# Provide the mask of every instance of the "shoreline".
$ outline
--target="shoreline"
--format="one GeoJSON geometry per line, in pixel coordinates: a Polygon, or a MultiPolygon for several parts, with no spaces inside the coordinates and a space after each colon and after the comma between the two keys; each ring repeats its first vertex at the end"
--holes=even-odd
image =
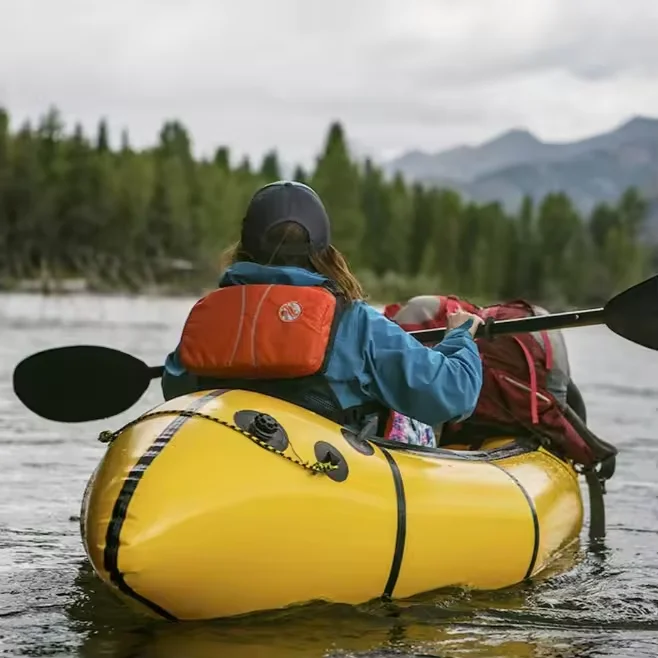
{"type": "Polygon", "coordinates": [[[83,277],[43,280],[39,279],[28,279],[0,282],[0,295],[31,295],[49,297],[84,296],[121,297],[187,297],[197,295],[201,296],[214,289],[212,285],[204,286],[188,282],[175,282],[159,284],[144,284],[136,287],[103,285],[95,285],[83,277]]]}
{"type": "MultiPolygon", "coordinates": [[[[56,299],[93,297],[98,298],[157,299],[199,299],[217,288],[212,285],[199,285],[181,281],[161,284],[147,284],[134,288],[90,285],[86,279],[79,277],[46,281],[46,283],[37,279],[28,279],[12,282],[0,282],[0,297],[19,296],[39,297],[56,299]]],[[[529,300],[546,308],[552,313],[574,311],[585,307],[590,308],[595,305],[584,303],[579,305],[529,300]]],[[[403,301],[393,294],[381,296],[386,299],[366,298],[367,303],[381,310],[388,304],[403,301]]],[[[461,295],[468,300],[482,306],[504,300],[486,300],[475,296],[461,295]]],[[[432,294],[426,290],[410,291],[408,295],[401,295],[406,299],[419,294],[432,294]]]]}

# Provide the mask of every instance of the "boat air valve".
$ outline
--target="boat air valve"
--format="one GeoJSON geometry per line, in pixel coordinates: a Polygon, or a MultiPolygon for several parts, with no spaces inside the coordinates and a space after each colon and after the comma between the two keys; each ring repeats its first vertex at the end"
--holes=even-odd
{"type": "Polygon", "coordinates": [[[234,418],[235,425],[244,431],[276,450],[283,451],[288,447],[289,443],[288,437],[286,432],[276,419],[268,414],[262,412],[251,410],[242,410],[235,413],[234,418]]]}
{"type": "Polygon", "coordinates": [[[260,439],[266,442],[273,438],[279,428],[278,422],[272,417],[267,414],[261,413],[255,416],[250,425],[250,431],[260,439]]]}

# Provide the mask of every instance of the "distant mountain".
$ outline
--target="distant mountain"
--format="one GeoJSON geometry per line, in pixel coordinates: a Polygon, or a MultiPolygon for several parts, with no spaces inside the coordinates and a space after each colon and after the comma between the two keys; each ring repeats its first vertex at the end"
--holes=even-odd
{"type": "MultiPolygon", "coordinates": [[[[500,201],[512,212],[517,209],[524,195],[539,199],[552,191],[565,191],[582,211],[589,212],[597,202],[614,201],[631,185],[636,185],[650,199],[658,198],[658,119],[635,117],[612,131],[582,140],[566,143],[544,143],[526,130],[512,130],[478,146],[462,146],[434,154],[412,151],[383,165],[389,175],[400,171],[407,180],[420,181],[457,189],[466,197],[479,202],[500,201]]],[[[658,238],[658,209],[651,219],[652,231],[658,238]]]]}
{"type": "Polygon", "coordinates": [[[432,155],[418,151],[414,151],[402,156],[388,166],[392,169],[402,171],[408,175],[414,174],[422,179],[442,179],[460,181],[470,181],[480,175],[504,167],[537,160],[541,158],[545,145],[527,131],[513,130],[479,146],[462,146],[432,155]]]}

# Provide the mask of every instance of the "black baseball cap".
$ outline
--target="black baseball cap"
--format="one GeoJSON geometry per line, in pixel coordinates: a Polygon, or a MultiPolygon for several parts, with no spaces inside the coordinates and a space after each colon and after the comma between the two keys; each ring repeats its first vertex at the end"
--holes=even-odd
{"type": "Polygon", "coordinates": [[[242,223],[241,244],[244,251],[254,256],[268,256],[274,250],[291,255],[302,255],[325,250],[330,244],[330,224],[328,215],[320,198],[314,190],[305,184],[294,181],[278,181],[264,186],[255,193],[250,202],[242,223]],[[300,249],[300,245],[276,245],[268,243],[267,234],[270,229],[284,222],[293,222],[304,228],[308,235],[308,244],[300,249]]]}

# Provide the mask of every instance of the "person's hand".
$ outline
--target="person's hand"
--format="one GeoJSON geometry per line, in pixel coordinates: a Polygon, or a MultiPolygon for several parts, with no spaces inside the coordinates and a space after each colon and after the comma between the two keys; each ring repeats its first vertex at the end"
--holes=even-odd
{"type": "Polygon", "coordinates": [[[460,309],[453,313],[447,315],[447,331],[459,327],[472,318],[473,322],[469,330],[469,332],[473,338],[478,328],[483,322],[482,318],[474,314],[469,313],[460,309]]]}

